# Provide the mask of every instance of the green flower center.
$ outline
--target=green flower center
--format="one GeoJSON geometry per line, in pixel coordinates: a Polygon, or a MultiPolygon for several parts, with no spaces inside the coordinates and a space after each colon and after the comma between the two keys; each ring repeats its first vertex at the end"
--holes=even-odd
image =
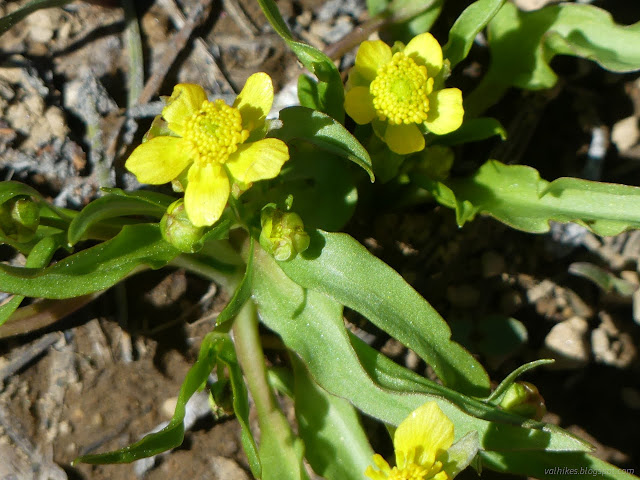
{"type": "Polygon", "coordinates": [[[222,100],[218,99],[213,102],[204,101],[199,111],[191,116],[186,123],[186,130],[183,138],[188,142],[192,150],[192,156],[195,162],[202,164],[207,164],[212,162],[225,163],[230,155],[237,151],[238,145],[246,141],[249,136],[249,131],[242,128],[242,118],[238,109],[229,106],[222,100]]]}
{"type": "Polygon", "coordinates": [[[373,97],[373,104],[380,120],[385,120],[392,124],[397,125],[401,124],[422,123],[426,120],[429,109],[429,103],[428,96],[433,88],[433,78],[428,77],[426,67],[418,64],[411,58],[400,52],[396,52],[390,62],[378,68],[376,77],[370,85],[370,92],[373,97]]]}

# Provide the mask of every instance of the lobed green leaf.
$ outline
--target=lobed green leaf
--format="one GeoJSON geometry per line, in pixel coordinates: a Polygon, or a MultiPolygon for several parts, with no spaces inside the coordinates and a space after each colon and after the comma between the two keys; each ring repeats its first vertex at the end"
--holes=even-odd
{"type": "Polygon", "coordinates": [[[483,466],[501,472],[523,475],[542,480],[573,480],[577,478],[595,478],[607,480],[638,480],[637,476],[633,475],[633,469],[628,472],[584,452],[484,452],[479,453],[483,466]]]}
{"type": "Polygon", "coordinates": [[[446,385],[454,389],[471,395],[482,396],[488,394],[489,380],[483,368],[466,350],[450,339],[451,332],[447,324],[433,308],[396,272],[383,262],[374,256],[353,238],[345,234],[317,231],[311,235],[311,245],[303,254],[288,262],[282,262],[281,267],[289,277],[301,286],[324,293],[342,304],[359,312],[376,325],[413,350],[431,366],[446,385]]]}
{"type": "Polygon", "coordinates": [[[332,117],[340,123],[344,123],[344,90],[340,74],[331,59],[319,50],[311,46],[294,40],[288,27],[282,18],[277,6],[273,0],[257,0],[268,21],[306,68],[318,78],[319,84],[315,92],[317,95],[314,100],[321,111],[332,117]]]}
{"type": "Polygon", "coordinates": [[[347,400],[366,414],[396,426],[414,410],[428,401],[435,401],[455,425],[455,436],[457,440],[470,432],[477,431],[483,448],[490,450],[571,450],[584,451],[591,448],[582,441],[556,427],[527,420],[500,410],[495,407],[464,396],[442,386],[432,387],[432,382],[410,380],[418,375],[398,366],[382,355],[367,346],[371,354],[377,355],[368,366],[375,371],[376,382],[364,367],[355,351],[345,327],[342,315],[342,305],[324,294],[311,289],[304,289],[288,278],[273,259],[260,249],[255,248],[254,297],[262,321],[281,336],[285,344],[301,358],[315,381],[327,392],[347,400]],[[466,413],[461,407],[437,393],[424,392],[447,392],[451,395],[466,398],[465,402],[484,412],[483,416],[498,419],[489,421],[466,413]],[[379,378],[389,379],[390,384],[382,386],[378,383],[379,378]]]}
{"type": "Polygon", "coordinates": [[[299,433],[305,444],[306,450],[306,458],[316,473],[327,480],[361,480],[365,470],[370,464],[374,453],[363,430],[357,413],[353,406],[346,400],[329,393],[317,385],[302,362],[296,357],[292,357],[295,376],[294,392],[296,416],[298,423],[299,433]]]}
{"type": "Polygon", "coordinates": [[[458,18],[450,30],[448,42],[443,48],[443,56],[449,60],[452,69],[461,61],[466,58],[476,37],[486,26],[502,7],[506,0],[477,0],[467,7],[458,18]]]}
{"type": "Polygon", "coordinates": [[[534,233],[544,233],[550,231],[549,221],[574,222],[582,225],[599,235],[615,235],[629,229],[640,228],[640,187],[603,183],[571,178],[561,178],[551,182],[541,179],[538,172],[531,167],[518,165],[506,165],[495,160],[488,160],[473,176],[463,179],[452,179],[444,183],[436,182],[418,174],[412,175],[413,182],[431,192],[439,203],[456,210],[456,217],[459,227],[471,220],[479,213],[485,213],[516,229],[534,233]]]}
{"type": "MultiPolygon", "coordinates": [[[[64,237],[59,233],[58,235],[48,236],[43,238],[35,244],[28,256],[25,263],[25,268],[42,268],[48,265],[53,255],[64,243],[64,237]]],[[[10,301],[0,306],[0,326],[4,324],[20,305],[25,296],[19,295],[15,295],[10,301]]]]}
{"type": "Polygon", "coordinates": [[[628,72],[640,69],[640,49],[636,48],[640,41],[640,22],[630,25],[622,25],[615,23],[610,13],[592,5],[569,3],[547,6],[538,10],[528,12],[520,11],[512,2],[506,2],[488,25],[488,37],[491,56],[491,64],[485,76],[477,88],[465,100],[465,111],[472,116],[478,114],[498,101],[509,86],[535,90],[549,88],[555,85],[557,78],[549,64],[555,55],[569,55],[592,60],[605,69],[616,72],[628,72]]]}
{"type": "Polygon", "coordinates": [[[280,111],[281,126],[270,131],[270,135],[287,142],[296,139],[307,141],[331,153],[344,157],[362,167],[368,174],[372,182],[375,180],[369,155],[367,151],[347,129],[331,117],[321,112],[312,110],[308,108],[299,106],[292,106],[280,111]]]}
{"type": "Polygon", "coordinates": [[[101,290],[112,286],[139,268],[160,268],[177,256],[180,252],[163,240],[157,224],[139,224],[124,227],[120,233],[112,239],[72,255],[47,268],[23,268],[0,264],[0,282],[3,291],[20,295],[56,299],[76,297],[101,290]]]}
{"type": "Polygon", "coordinates": [[[162,205],[143,197],[131,195],[132,196],[126,196],[115,194],[110,194],[99,198],[91,202],[80,211],[71,222],[68,229],[68,241],[71,246],[80,240],[90,227],[103,220],[112,218],[135,215],[153,216],[160,219],[165,212],[168,205],[162,205]]]}

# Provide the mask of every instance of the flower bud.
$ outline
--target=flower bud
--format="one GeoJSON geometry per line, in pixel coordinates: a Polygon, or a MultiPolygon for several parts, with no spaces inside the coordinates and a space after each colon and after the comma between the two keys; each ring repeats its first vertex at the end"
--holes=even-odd
{"type": "Polygon", "coordinates": [[[264,249],[273,255],[276,260],[281,261],[285,261],[293,259],[299,253],[303,252],[308,248],[310,241],[310,237],[304,230],[304,225],[302,220],[298,214],[291,212],[283,212],[268,204],[262,211],[261,218],[262,230],[260,236],[260,243],[264,249]]]}
{"type": "Polygon", "coordinates": [[[26,196],[17,196],[0,205],[0,232],[10,239],[20,243],[28,242],[33,239],[40,222],[40,208],[37,202],[26,196]]]}
{"type": "Polygon", "coordinates": [[[192,224],[187,215],[184,205],[184,201],[180,199],[170,205],[167,210],[160,223],[161,232],[164,239],[179,250],[185,253],[193,253],[201,248],[199,243],[205,232],[205,227],[197,227],[192,224]]]}
{"type": "Polygon", "coordinates": [[[546,412],[546,408],[544,400],[536,387],[532,384],[528,382],[515,382],[509,387],[499,405],[505,410],[529,418],[539,420],[543,417],[546,412]]]}

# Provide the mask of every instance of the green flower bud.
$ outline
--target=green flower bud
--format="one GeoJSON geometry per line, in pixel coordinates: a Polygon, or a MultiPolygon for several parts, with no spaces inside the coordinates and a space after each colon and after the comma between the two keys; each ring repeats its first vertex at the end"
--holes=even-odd
{"type": "Polygon", "coordinates": [[[33,239],[40,222],[40,208],[37,202],[26,196],[17,196],[0,205],[0,232],[10,239],[20,243],[28,242],[33,239]]]}
{"type": "Polygon", "coordinates": [[[180,199],[170,205],[167,210],[160,223],[161,232],[164,239],[179,250],[185,253],[193,253],[200,249],[201,245],[199,243],[205,232],[205,227],[197,227],[192,224],[187,215],[184,205],[184,201],[180,199]]]}
{"type": "Polygon", "coordinates": [[[546,412],[546,408],[544,400],[536,387],[532,384],[528,382],[515,382],[509,387],[499,405],[505,410],[529,418],[539,420],[543,417],[546,412]]]}
{"type": "Polygon", "coordinates": [[[273,205],[268,205],[262,210],[261,219],[262,230],[260,236],[260,243],[265,250],[274,256],[277,261],[285,261],[293,259],[299,253],[303,252],[308,248],[310,241],[310,237],[304,230],[304,225],[302,220],[298,214],[291,212],[283,212],[277,209],[273,205]]]}

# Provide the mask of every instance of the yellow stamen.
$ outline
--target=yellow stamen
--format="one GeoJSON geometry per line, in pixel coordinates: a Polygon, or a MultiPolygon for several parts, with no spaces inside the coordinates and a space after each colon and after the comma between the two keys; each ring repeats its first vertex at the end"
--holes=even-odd
{"type": "Polygon", "coordinates": [[[401,52],[397,52],[393,56],[391,61],[378,69],[376,77],[370,84],[370,92],[373,97],[373,104],[380,120],[385,120],[389,123],[397,125],[401,124],[422,123],[427,119],[429,108],[428,96],[433,88],[434,79],[428,77],[426,67],[418,64],[410,57],[401,52]]]}
{"type": "Polygon", "coordinates": [[[239,145],[246,141],[249,136],[249,131],[242,128],[242,119],[239,110],[229,106],[222,100],[215,100],[214,102],[204,101],[199,111],[191,116],[186,122],[186,130],[183,138],[188,141],[192,150],[192,157],[196,163],[203,165],[213,162],[225,163],[230,155],[236,151],[239,145]]]}

